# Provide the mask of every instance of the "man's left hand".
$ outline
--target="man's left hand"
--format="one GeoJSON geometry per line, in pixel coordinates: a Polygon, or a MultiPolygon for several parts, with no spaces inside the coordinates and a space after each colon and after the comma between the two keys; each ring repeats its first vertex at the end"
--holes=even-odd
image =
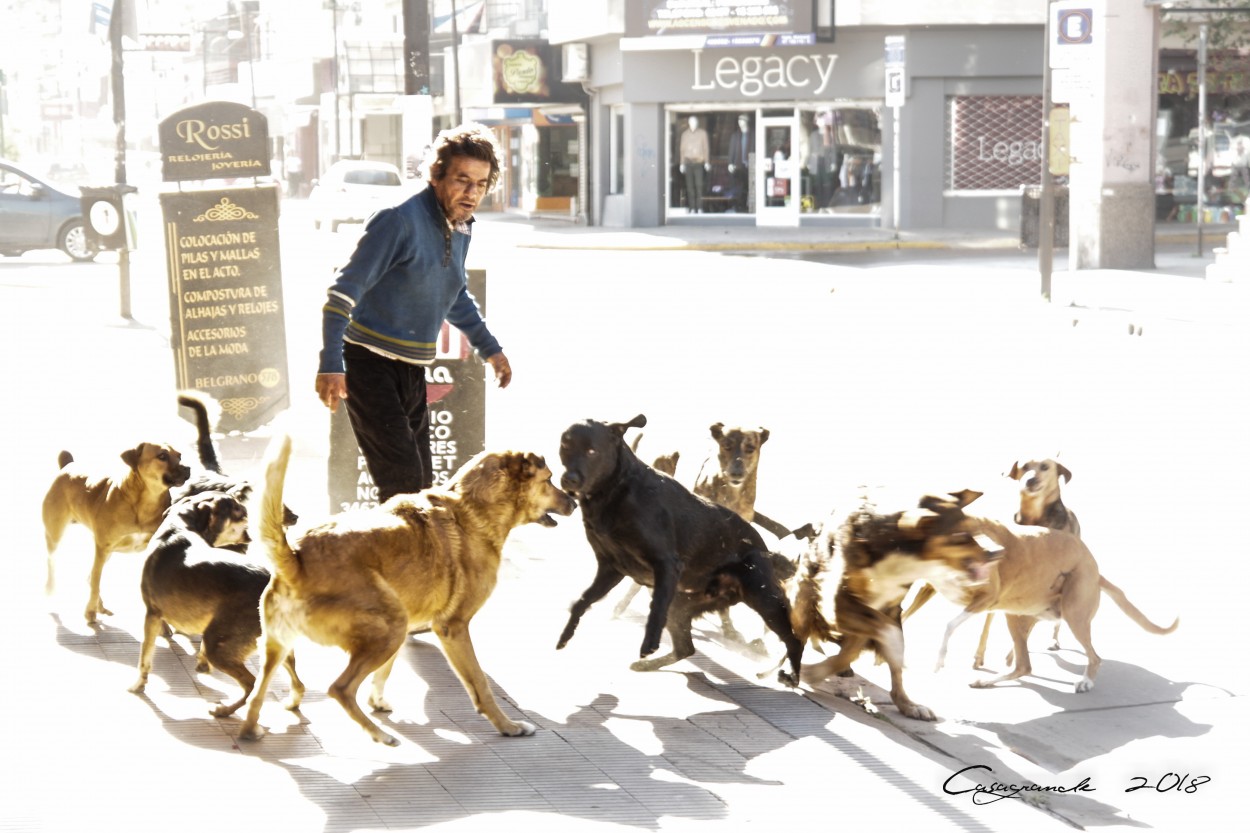
{"type": "Polygon", "coordinates": [[[506,388],[509,384],[512,377],[512,373],[509,361],[504,353],[500,352],[490,356],[487,360],[494,370],[496,381],[499,388],[506,388]]]}

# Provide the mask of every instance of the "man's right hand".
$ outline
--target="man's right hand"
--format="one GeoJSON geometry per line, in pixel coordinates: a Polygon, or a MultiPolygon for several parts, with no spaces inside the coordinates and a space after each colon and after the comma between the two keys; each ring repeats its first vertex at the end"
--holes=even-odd
{"type": "Polygon", "coordinates": [[[328,407],[332,414],[336,411],[339,401],[348,397],[346,385],[346,377],[344,373],[322,373],[317,375],[315,385],[317,394],[321,402],[328,407]]]}

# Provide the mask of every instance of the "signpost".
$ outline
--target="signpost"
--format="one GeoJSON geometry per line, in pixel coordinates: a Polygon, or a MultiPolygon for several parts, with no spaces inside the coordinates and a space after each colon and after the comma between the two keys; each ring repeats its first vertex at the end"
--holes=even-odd
{"type": "Polygon", "coordinates": [[[885,41],[885,104],[892,108],[892,170],[892,221],[895,239],[898,239],[901,216],[901,148],[901,109],[905,102],[906,94],[906,40],[905,36],[886,36],[885,41]]]}

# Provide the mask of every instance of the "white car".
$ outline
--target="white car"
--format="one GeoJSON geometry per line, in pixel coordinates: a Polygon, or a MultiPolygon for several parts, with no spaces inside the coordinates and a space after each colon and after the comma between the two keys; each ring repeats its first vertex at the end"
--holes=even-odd
{"type": "Polygon", "coordinates": [[[397,167],[388,163],[357,160],[341,160],[332,164],[320,179],[314,181],[309,201],[315,227],[319,229],[326,225],[333,232],[343,223],[362,223],[380,208],[399,204],[416,190],[406,183],[397,167]]]}

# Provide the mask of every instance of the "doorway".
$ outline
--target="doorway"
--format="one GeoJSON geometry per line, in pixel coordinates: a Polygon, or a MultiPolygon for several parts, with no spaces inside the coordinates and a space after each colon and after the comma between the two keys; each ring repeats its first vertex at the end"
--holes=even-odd
{"type": "Polygon", "coordinates": [[[798,226],[800,217],[800,197],[796,190],[799,183],[797,129],[796,117],[792,114],[783,116],[765,116],[760,119],[757,134],[756,158],[762,161],[756,167],[756,210],[757,224],[763,226],[798,226]]]}

